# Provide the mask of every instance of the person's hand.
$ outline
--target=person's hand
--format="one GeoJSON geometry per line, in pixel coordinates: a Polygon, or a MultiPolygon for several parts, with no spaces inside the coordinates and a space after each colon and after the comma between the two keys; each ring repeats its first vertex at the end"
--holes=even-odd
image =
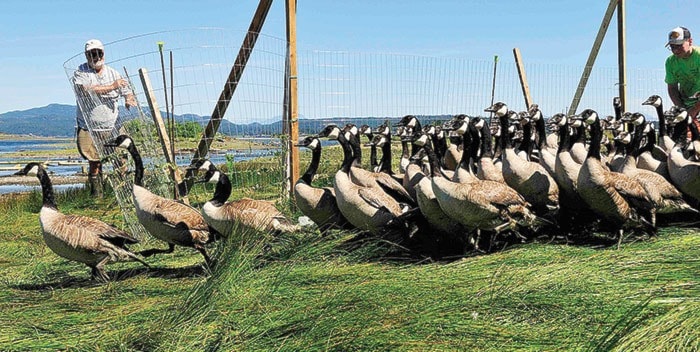
{"type": "Polygon", "coordinates": [[[116,79],[112,84],[112,88],[115,90],[119,89],[128,85],[128,82],[124,79],[116,79]]]}
{"type": "Polygon", "coordinates": [[[134,107],[137,105],[134,96],[130,94],[131,95],[126,96],[125,101],[125,105],[128,110],[130,107],[134,107]]]}

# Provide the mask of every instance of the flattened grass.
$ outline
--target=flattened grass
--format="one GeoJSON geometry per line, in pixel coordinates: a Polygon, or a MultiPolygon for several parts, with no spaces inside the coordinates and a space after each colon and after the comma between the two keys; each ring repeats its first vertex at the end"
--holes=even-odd
{"type": "MultiPolygon", "coordinates": [[[[361,245],[349,244],[356,234],[336,231],[325,237],[314,231],[282,236],[239,230],[210,249],[218,262],[211,272],[202,267],[202,257],[194,250],[179,247],[174,253],[145,259],[154,267],[149,271],[134,262],[108,265],[108,273],[116,279],[102,286],[90,281],[88,267],[59,258],[46,247],[41,238],[37,213],[41,205],[40,193],[0,198],[0,327],[0,350],[181,351],[305,350],[496,351],[523,350],[615,350],[619,351],[672,350],[699,350],[700,304],[700,233],[695,229],[664,228],[656,239],[624,244],[621,249],[542,243],[521,244],[489,255],[474,255],[450,262],[410,261],[384,255],[392,250],[382,241],[365,238],[361,245]]],[[[84,189],[59,194],[57,200],[61,211],[90,215],[124,227],[111,199],[93,200],[84,189]]],[[[211,194],[211,188],[202,188],[190,198],[197,206],[211,194]]],[[[164,244],[148,240],[132,249],[138,250],[164,244]]]]}

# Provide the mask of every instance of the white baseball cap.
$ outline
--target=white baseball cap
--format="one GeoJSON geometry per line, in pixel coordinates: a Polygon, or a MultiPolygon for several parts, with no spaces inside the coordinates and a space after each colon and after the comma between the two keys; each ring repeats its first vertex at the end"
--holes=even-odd
{"type": "Polygon", "coordinates": [[[104,47],[101,41],[96,39],[89,39],[85,44],[85,52],[87,52],[93,49],[98,49],[104,51],[104,47]]]}
{"type": "Polygon", "coordinates": [[[684,27],[676,27],[669,32],[668,37],[668,41],[666,46],[673,45],[681,45],[687,40],[691,38],[691,35],[688,29],[684,27]]]}

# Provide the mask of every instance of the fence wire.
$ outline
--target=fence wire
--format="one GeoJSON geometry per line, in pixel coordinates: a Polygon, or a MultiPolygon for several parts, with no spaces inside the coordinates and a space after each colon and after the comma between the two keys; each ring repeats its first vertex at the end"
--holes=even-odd
{"type": "MultiPolygon", "coordinates": [[[[250,56],[239,82],[226,82],[247,32],[215,28],[198,28],[145,34],[105,44],[106,63],[130,81],[139,106],[130,110],[120,107],[120,124],[136,141],[147,168],[145,186],[161,196],[172,197],[173,184],[155,129],[139,74],[140,68],[147,69],[156,101],[176,150],[175,161],[181,168],[189,165],[205,126],[213,112],[225,84],[235,84],[237,88],[230,100],[217,135],[210,137],[209,159],[224,166],[237,190],[270,189],[265,198],[279,198],[284,192],[287,154],[282,117],[285,111],[285,94],[287,43],[285,39],[259,35],[254,47],[243,48],[250,56]]],[[[504,101],[516,112],[526,108],[514,58],[458,58],[418,55],[307,50],[297,52],[299,130],[301,135],[318,133],[327,123],[343,124],[349,122],[374,126],[388,119],[395,121],[408,114],[431,119],[445,120],[456,114],[487,117],[483,111],[493,101],[504,101]]],[[[539,105],[546,117],[568,110],[584,67],[530,63],[524,63],[532,100],[539,105]]],[[[618,95],[619,87],[617,67],[594,67],[578,109],[593,108],[603,116],[613,113],[612,98],[618,95]]],[[[627,110],[644,112],[650,120],[656,119],[654,108],[640,105],[651,94],[664,96],[663,69],[627,69],[627,110]]],[[[107,158],[107,174],[130,226],[137,235],[143,232],[134,220],[130,191],[133,177],[116,172],[119,165],[115,158],[107,158]]],[[[82,51],[63,64],[70,83],[76,68],[86,60],[82,51]]],[[[101,146],[105,142],[94,125],[88,125],[102,158],[111,154],[101,146]]],[[[85,105],[95,103],[78,99],[77,103],[85,105]]]]}

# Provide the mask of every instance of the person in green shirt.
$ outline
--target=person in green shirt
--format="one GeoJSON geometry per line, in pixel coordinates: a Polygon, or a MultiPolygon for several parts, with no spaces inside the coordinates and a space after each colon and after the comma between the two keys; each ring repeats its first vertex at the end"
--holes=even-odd
{"type": "Polygon", "coordinates": [[[665,79],[669,96],[672,101],[676,106],[685,107],[694,120],[696,124],[700,126],[697,119],[698,112],[700,112],[700,99],[691,98],[696,92],[700,92],[700,47],[693,46],[693,40],[689,30],[684,27],[676,27],[669,32],[667,46],[672,53],[666,60],[665,65],[665,79]]]}

